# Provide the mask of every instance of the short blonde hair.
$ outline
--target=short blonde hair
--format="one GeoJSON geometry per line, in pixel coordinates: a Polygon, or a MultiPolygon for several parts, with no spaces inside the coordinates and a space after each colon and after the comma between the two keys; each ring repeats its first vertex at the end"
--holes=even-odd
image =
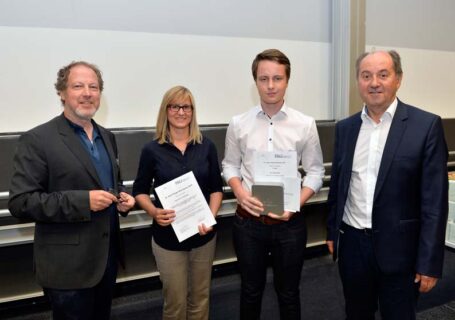
{"type": "Polygon", "coordinates": [[[286,80],[289,81],[291,72],[291,66],[290,61],[284,53],[277,49],[267,49],[258,54],[255,58],[252,64],[252,71],[253,77],[256,82],[257,78],[257,71],[260,61],[268,60],[269,61],[273,61],[281,65],[285,65],[286,80]]]}
{"type": "Polygon", "coordinates": [[[169,125],[167,113],[168,106],[177,100],[183,100],[188,98],[191,102],[192,108],[192,116],[190,124],[189,141],[194,144],[202,142],[202,135],[198,126],[196,118],[196,110],[195,101],[193,96],[189,89],[185,87],[181,86],[175,86],[168,90],[164,95],[161,104],[157,120],[156,127],[156,131],[155,138],[160,145],[166,142],[172,142],[169,130],[169,125]]]}

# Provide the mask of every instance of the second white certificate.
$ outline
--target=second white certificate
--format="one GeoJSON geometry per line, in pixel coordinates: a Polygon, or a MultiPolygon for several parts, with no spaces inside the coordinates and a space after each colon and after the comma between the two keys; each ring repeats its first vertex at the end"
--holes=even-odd
{"type": "Polygon", "coordinates": [[[198,225],[204,223],[206,227],[217,224],[192,171],[155,188],[155,190],[164,209],[170,209],[175,210],[176,216],[172,226],[177,237],[180,242],[198,233],[198,225]]]}
{"type": "Polygon", "coordinates": [[[296,151],[256,151],[254,155],[254,183],[261,183],[263,184],[281,182],[284,187],[284,206],[285,210],[295,212],[300,210],[300,198],[301,180],[298,175],[297,160],[297,155],[296,151]]]}

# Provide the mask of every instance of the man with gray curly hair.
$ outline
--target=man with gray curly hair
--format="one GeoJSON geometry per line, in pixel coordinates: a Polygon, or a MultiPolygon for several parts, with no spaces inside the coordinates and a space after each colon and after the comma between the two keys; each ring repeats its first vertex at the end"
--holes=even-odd
{"type": "Polygon", "coordinates": [[[79,60],[60,69],[55,86],[63,106],[63,114],[25,133],[20,137],[14,161],[14,170],[10,188],[9,209],[14,217],[35,221],[34,254],[34,269],[37,281],[42,287],[52,306],[54,320],[65,319],[109,319],[112,298],[117,272],[117,265],[121,256],[118,214],[126,215],[135,203],[134,198],[126,193],[120,179],[116,142],[113,134],[99,125],[92,119],[99,107],[103,83],[100,71],[95,65],[79,60]]]}

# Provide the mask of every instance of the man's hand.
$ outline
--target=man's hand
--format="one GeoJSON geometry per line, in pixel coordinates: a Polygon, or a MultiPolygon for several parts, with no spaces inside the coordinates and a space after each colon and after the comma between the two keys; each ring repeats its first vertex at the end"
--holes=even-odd
{"type": "Polygon", "coordinates": [[[264,210],[263,204],[256,198],[252,196],[250,192],[244,188],[241,181],[239,177],[234,177],[229,179],[228,183],[234,193],[238,203],[243,209],[249,213],[254,216],[259,217],[264,210]]]}
{"type": "Polygon", "coordinates": [[[333,256],[334,250],[334,241],[328,240],[326,242],[328,249],[331,255],[332,254],[333,256]]]}
{"type": "Polygon", "coordinates": [[[294,213],[295,212],[285,211],[284,211],[282,215],[278,215],[271,212],[270,212],[266,215],[269,216],[271,218],[284,221],[289,221],[292,216],[294,213]]]}
{"type": "Polygon", "coordinates": [[[417,273],[416,274],[414,282],[416,283],[420,282],[419,291],[419,292],[424,293],[429,292],[436,284],[438,280],[438,278],[427,276],[417,273]]]}
{"type": "Polygon", "coordinates": [[[117,202],[117,197],[109,192],[102,190],[91,190],[89,192],[90,210],[95,212],[103,210],[110,206],[112,203],[117,202]]]}
{"type": "Polygon", "coordinates": [[[132,196],[125,192],[120,192],[119,197],[117,200],[117,210],[120,212],[127,212],[132,209],[135,204],[135,200],[132,196]]]}
{"type": "Polygon", "coordinates": [[[260,216],[260,213],[264,211],[264,208],[262,202],[261,202],[256,198],[252,196],[247,192],[243,192],[242,194],[237,196],[237,199],[242,208],[244,209],[252,215],[258,217],[260,216]]]}

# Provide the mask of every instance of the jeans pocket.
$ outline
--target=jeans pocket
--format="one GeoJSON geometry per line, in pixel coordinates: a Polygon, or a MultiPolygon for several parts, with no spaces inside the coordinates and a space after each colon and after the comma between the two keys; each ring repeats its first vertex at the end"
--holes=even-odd
{"type": "Polygon", "coordinates": [[[234,224],[241,226],[242,226],[246,225],[249,220],[249,219],[243,217],[236,214],[234,217],[234,224]]]}

